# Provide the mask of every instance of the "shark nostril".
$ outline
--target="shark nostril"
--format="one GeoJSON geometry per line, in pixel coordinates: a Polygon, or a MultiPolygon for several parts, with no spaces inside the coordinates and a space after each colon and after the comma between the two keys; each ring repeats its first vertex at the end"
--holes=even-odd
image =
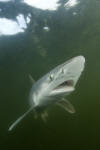
{"type": "Polygon", "coordinates": [[[61,73],[63,73],[64,75],[65,71],[62,67],[62,69],[61,73]]]}

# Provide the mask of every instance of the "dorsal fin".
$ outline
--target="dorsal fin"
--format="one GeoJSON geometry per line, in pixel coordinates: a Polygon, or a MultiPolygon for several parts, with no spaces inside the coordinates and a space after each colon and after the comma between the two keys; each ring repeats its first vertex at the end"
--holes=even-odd
{"type": "Polygon", "coordinates": [[[28,75],[31,82],[33,85],[35,82],[35,81],[31,75],[30,73],[29,75],[28,75]]]}

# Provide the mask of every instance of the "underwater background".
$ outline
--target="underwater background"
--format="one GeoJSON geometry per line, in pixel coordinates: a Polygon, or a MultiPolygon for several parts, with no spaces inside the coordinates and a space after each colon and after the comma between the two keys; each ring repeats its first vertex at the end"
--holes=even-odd
{"type": "Polygon", "coordinates": [[[66,149],[79,149],[83,150],[98,149],[100,146],[100,1],[98,0],[32,0],[0,0],[0,149],[32,149],[37,150],[66,149]],[[76,89],[72,94],[67,97],[76,109],[76,114],[70,114],[57,106],[49,107],[48,112],[49,116],[46,124],[40,119],[34,119],[34,114],[32,111],[12,132],[8,132],[9,126],[21,115],[29,109],[29,93],[32,85],[27,75],[31,74],[36,81],[56,66],[73,57],[79,55],[83,55],[86,59],[85,69],[80,79],[77,84],[76,89]]]}

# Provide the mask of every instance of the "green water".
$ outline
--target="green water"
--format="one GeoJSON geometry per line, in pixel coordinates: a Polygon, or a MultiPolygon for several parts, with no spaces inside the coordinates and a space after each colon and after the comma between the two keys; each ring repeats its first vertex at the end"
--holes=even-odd
{"type": "Polygon", "coordinates": [[[0,145],[1,149],[32,149],[36,150],[41,149],[41,150],[62,149],[77,149],[84,150],[97,149],[100,144],[100,86],[99,88],[100,82],[100,0],[80,0],[80,3],[68,10],[64,9],[64,5],[68,0],[60,0],[60,4],[59,8],[55,11],[48,10],[44,10],[32,7],[19,1],[9,2],[0,2],[0,7],[2,10],[0,13],[0,17],[10,18],[15,20],[16,16],[21,13],[25,16],[31,13],[31,18],[27,28],[24,33],[20,33],[12,36],[8,35],[4,35],[0,36],[0,140],[0,145]],[[12,123],[15,120],[29,108],[29,103],[28,98],[31,86],[28,76],[30,73],[36,81],[37,80],[57,65],[73,57],[79,55],[83,55],[86,59],[86,63],[85,70],[82,75],[76,87],[75,92],[68,96],[68,98],[76,108],[76,113],[72,115],[68,113],[56,106],[51,107],[48,111],[49,115],[48,120],[46,124],[40,119],[34,120],[34,114],[30,113],[11,133],[8,132],[8,128],[12,123]],[[48,30],[43,29],[44,26],[49,26],[48,30]]]}

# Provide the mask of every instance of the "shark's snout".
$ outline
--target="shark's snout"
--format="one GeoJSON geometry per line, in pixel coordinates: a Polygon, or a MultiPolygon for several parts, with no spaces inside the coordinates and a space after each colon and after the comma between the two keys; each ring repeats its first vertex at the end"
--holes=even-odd
{"type": "Polygon", "coordinates": [[[62,74],[64,75],[62,77],[60,73],[59,73],[57,73],[57,78],[55,83],[56,85],[53,89],[52,87],[52,92],[51,90],[50,95],[59,95],[67,93],[68,94],[73,91],[74,91],[75,87],[76,84],[84,68],[85,59],[84,56],[77,56],[66,62],[61,66],[59,66],[59,71],[60,72],[60,70],[63,70],[62,74]],[[57,82],[58,80],[58,84],[57,82]]]}

